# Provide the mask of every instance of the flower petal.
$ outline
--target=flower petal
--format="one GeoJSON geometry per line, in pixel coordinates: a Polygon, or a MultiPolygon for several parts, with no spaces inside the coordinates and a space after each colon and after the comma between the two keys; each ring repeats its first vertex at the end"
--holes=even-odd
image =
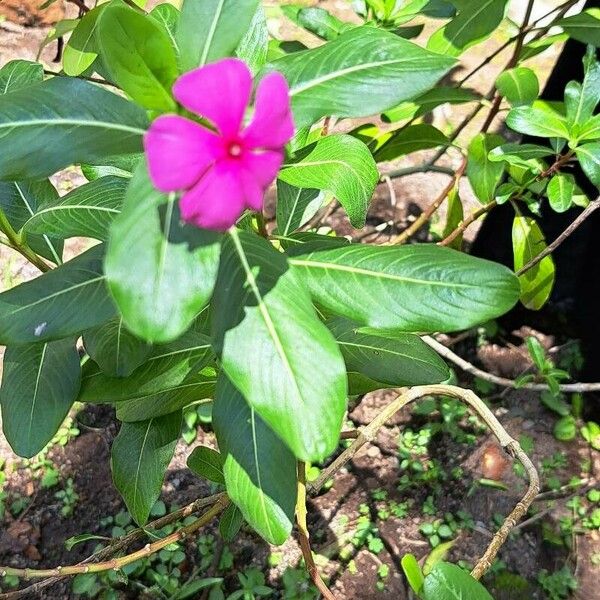
{"type": "Polygon", "coordinates": [[[173,88],[174,96],[185,108],[210,120],[225,137],[236,137],[239,133],[246,108],[249,102],[252,85],[252,78],[250,70],[244,62],[238,59],[227,58],[194,70],[182,75],[176,82],[173,88]]]}
{"type": "Polygon", "coordinates": [[[282,151],[269,150],[262,152],[249,152],[245,154],[242,160],[244,171],[250,172],[264,191],[275,179],[280,169],[284,159],[284,155],[282,151]]]}
{"type": "Polygon", "coordinates": [[[205,229],[224,231],[234,225],[245,209],[246,203],[239,167],[230,164],[230,161],[218,161],[193,188],[183,195],[180,201],[180,208],[183,219],[205,229]]]}
{"type": "Polygon", "coordinates": [[[276,71],[265,76],[259,83],[256,94],[254,116],[252,121],[243,133],[243,140],[253,148],[262,148],[277,149],[282,148],[294,135],[294,125],[291,111],[288,85],[283,75],[276,71]]]}
{"type": "Polygon", "coordinates": [[[195,184],[206,170],[215,160],[219,146],[219,138],[212,132],[191,120],[175,115],[165,115],[156,119],[151,125],[144,137],[144,144],[151,180],[158,189],[164,192],[170,192],[189,188],[195,184]]]}

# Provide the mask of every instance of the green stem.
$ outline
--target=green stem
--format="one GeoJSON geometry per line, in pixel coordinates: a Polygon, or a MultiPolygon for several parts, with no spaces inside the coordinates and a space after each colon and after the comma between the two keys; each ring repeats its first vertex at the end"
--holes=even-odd
{"type": "Polygon", "coordinates": [[[6,238],[5,244],[18,252],[41,271],[46,272],[52,268],[40,258],[21,238],[15,231],[9,222],[4,212],[0,210],[0,230],[5,234],[6,238]]]}

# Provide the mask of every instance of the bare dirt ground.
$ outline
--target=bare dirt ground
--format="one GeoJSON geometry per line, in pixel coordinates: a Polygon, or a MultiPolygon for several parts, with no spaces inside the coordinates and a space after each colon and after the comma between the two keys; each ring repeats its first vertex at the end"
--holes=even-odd
{"type": "MultiPolygon", "coordinates": [[[[464,524],[458,531],[448,559],[474,564],[497,527],[499,515],[506,515],[523,492],[524,480],[490,437],[482,433],[465,415],[455,421],[475,437],[466,440],[450,427],[441,427],[421,459],[437,463],[446,475],[404,486],[399,441],[402,430],[419,431],[441,421],[439,411],[426,415],[404,410],[382,429],[375,443],[362,451],[336,478],[331,488],[309,502],[309,524],[318,561],[337,598],[409,600],[409,593],[400,568],[400,558],[409,551],[421,559],[432,551],[427,537],[419,531],[424,523],[462,512],[464,524]],[[366,521],[380,544],[358,539],[366,521]],[[496,488],[479,485],[481,478],[498,481],[496,488]]],[[[117,425],[110,408],[87,407],[75,417],[80,433],[64,447],[54,447],[47,457],[59,470],[61,483],[71,478],[79,498],[70,517],[62,517],[54,488],[43,489],[31,469],[16,458],[0,433],[0,463],[9,463],[4,491],[7,505],[19,498],[25,499],[25,509],[13,515],[9,509],[0,523],[0,564],[41,568],[76,562],[93,552],[94,542],[84,543],[67,552],[63,541],[82,532],[110,534],[111,526],[100,522],[124,508],[111,482],[109,456],[117,425]]],[[[509,539],[499,556],[502,562],[486,580],[497,600],[520,600],[546,597],[536,581],[541,570],[553,572],[567,565],[579,581],[574,597],[583,600],[600,598],[597,587],[600,540],[598,529],[572,536],[570,546],[556,543],[556,533],[572,511],[565,504],[571,492],[565,491],[550,508],[545,501],[538,504],[539,512],[550,509],[544,518],[530,523],[509,539]]],[[[533,461],[541,468],[544,461],[559,455],[558,466],[545,469],[543,479],[546,492],[552,476],[564,485],[572,478],[595,479],[600,468],[600,458],[583,441],[559,442],[551,435],[556,419],[533,392],[492,390],[485,392],[501,422],[515,438],[529,438],[533,461]]],[[[448,182],[445,175],[427,173],[392,180],[393,194],[386,183],[378,187],[369,215],[370,240],[383,241],[405,228],[439,193],[448,182]],[[388,221],[394,224],[381,231],[378,226],[388,221]]],[[[198,576],[217,573],[225,577],[226,590],[236,589],[236,573],[253,565],[265,572],[268,584],[276,590],[276,597],[294,598],[284,595],[281,577],[286,568],[298,564],[301,550],[293,539],[280,548],[268,547],[245,528],[229,547],[233,565],[222,573],[212,564],[198,576]]],[[[492,342],[477,346],[473,337],[457,343],[455,350],[494,373],[514,377],[528,367],[521,335],[502,331],[492,342]]],[[[16,22],[0,22],[0,66],[14,58],[34,59],[48,28],[40,25],[55,17],[26,19],[27,7],[16,8],[16,22]]],[[[184,463],[192,447],[181,441],[169,469],[162,498],[168,506],[180,505],[210,493],[210,487],[189,472],[184,463]]],[[[37,276],[37,271],[12,252],[0,246],[0,290],[37,276]]],[[[368,423],[393,396],[392,391],[366,395],[349,412],[349,420],[356,426],[368,423]]],[[[270,31],[286,39],[296,39],[301,33],[280,15],[276,1],[267,3],[270,31]]],[[[473,78],[472,87],[485,92],[508,57],[500,56],[473,78]]],[[[460,121],[470,108],[463,107],[435,113],[435,124],[443,129],[460,121]]],[[[180,568],[186,576],[196,572],[199,562],[196,541],[185,542],[186,559],[180,568]]],[[[62,193],[81,183],[81,175],[72,168],[54,179],[62,193]]],[[[40,598],[75,598],[67,581],[33,596],[40,598]]],[[[139,587],[123,583],[115,586],[119,598],[153,598],[139,587]]],[[[495,40],[468,53],[464,66],[467,71],[499,42],[495,40]]],[[[339,210],[329,220],[339,234],[358,236],[339,210]]],[[[420,163],[431,155],[422,152],[383,167],[383,172],[420,163]]],[[[542,78],[548,73],[558,49],[536,58],[535,68],[542,78]]],[[[351,14],[346,1],[330,0],[320,3],[342,17],[351,14]]],[[[198,429],[195,443],[215,443],[208,424],[198,429]]],[[[49,69],[56,70],[54,44],[41,54],[49,69]]],[[[476,205],[468,186],[464,184],[465,213],[476,205]]],[[[72,256],[82,250],[81,242],[73,241],[67,252],[72,256]]],[[[559,345],[565,341],[544,337],[547,347],[559,345]]],[[[339,124],[340,131],[354,128],[355,122],[339,124]]],[[[450,156],[445,165],[457,167],[457,157],[450,156]]],[[[475,383],[459,374],[461,384],[468,386],[475,383]]],[[[555,4],[540,1],[540,12],[555,4]]],[[[302,33],[303,42],[316,42],[302,33]]],[[[426,239],[425,230],[416,239],[426,239]]]]}

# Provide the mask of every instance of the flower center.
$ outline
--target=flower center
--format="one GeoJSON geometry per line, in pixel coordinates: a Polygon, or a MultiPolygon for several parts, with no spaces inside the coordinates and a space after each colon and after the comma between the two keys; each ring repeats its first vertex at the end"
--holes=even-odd
{"type": "Polygon", "coordinates": [[[234,142],[229,145],[228,149],[228,153],[230,157],[237,158],[241,156],[242,152],[242,146],[238,142],[234,142]]]}

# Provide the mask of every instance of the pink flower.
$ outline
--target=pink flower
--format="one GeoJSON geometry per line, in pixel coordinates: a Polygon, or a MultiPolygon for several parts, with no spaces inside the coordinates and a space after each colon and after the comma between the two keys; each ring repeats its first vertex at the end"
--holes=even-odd
{"type": "Polygon", "coordinates": [[[165,115],[155,119],[145,137],[144,142],[151,180],[156,188],[164,192],[184,191],[179,204],[183,219],[203,228],[223,231],[234,225],[246,208],[258,211],[262,209],[264,194],[269,185],[274,181],[284,159],[284,146],[291,139],[294,130],[287,82],[281,74],[274,72],[267,75],[261,80],[256,91],[254,115],[250,124],[243,129],[244,115],[249,104],[252,88],[252,76],[246,64],[239,59],[227,58],[184,74],[174,83],[173,92],[178,102],[190,111],[203,117],[214,125],[216,132],[196,122],[178,115],[165,115]]]}

